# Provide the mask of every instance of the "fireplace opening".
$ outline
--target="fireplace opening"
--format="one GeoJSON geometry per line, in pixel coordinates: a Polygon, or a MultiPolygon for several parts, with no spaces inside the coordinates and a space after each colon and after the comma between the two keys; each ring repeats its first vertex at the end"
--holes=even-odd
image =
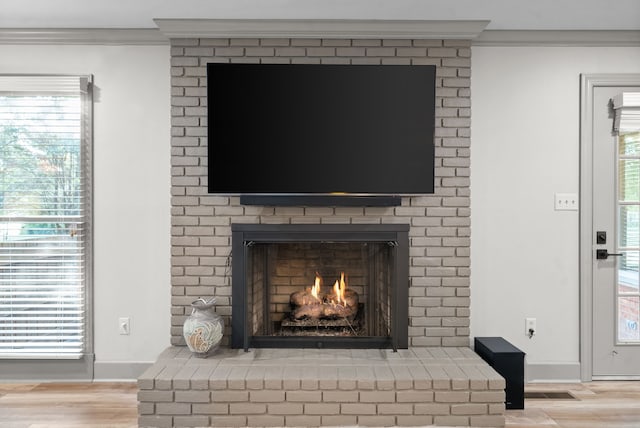
{"type": "Polygon", "coordinates": [[[408,282],[408,225],[260,225],[234,224],[232,228],[233,250],[232,293],[232,347],[247,349],[251,347],[407,348],[408,282]]]}

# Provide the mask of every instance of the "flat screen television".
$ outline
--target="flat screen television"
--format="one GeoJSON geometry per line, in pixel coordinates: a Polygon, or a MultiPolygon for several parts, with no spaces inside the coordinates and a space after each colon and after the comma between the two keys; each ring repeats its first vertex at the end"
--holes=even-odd
{"type": "Polygon", "coordinates": [[[380,195],[389,196],[420,195],[434,192],[435,67],[427,65],[344,65],[208,63],[207,68],[208,118],[208,192],[213,194],[242,195],[380,195]]]}

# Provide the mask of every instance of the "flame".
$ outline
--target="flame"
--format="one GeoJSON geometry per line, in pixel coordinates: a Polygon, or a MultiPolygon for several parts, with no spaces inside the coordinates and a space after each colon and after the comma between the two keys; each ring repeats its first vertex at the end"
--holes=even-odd
{"type": "Polygon", "coordinates": [[[316,274],[315,279],[314,285],[311,289],[311,293],[314,298],[319,299],[320,290],[320,286],[321,280],[318,274],[316,274]]]}
{"type": "Polygon", "coordinates": [[[334,293],[338,304],[345,303],[346,303],[345,295],[346,287],[346,283],[344,277],[344,272],[341,273],[341,278],[335,282],[334,287],[334,293]]]}

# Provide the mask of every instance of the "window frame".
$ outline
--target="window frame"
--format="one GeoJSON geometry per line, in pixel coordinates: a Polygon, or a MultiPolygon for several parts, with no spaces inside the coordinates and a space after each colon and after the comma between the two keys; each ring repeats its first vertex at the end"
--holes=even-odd
{"type": "Polygon", "coordinates": [[[0,378],[7,380],[93,380],[95,361],[93,333],[94,328],[93,291],[93,108],[93,75],[37,74],[0,74],[0,78],[11,86],[15,82],[16,90],[0,87],[0,93],[19,92],[23,93],[28,92],[35,94],[48,92],[36,89],[37,83],[31,87],[29,81],[35,81],[60,78],[78,78],[81,106],[81,140],[80,145],[81,173],[84,180],[84,258],[84,302],[85,316],[84,351],[81,357],[77,359],[53,358],[6,358],[0,359],[0,378]]]}

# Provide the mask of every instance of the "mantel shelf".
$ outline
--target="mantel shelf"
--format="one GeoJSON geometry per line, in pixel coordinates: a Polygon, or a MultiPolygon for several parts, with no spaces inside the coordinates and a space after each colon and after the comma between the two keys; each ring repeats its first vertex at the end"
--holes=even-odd
{"type": "Polygon", "coordinates": [[[155,19],[154,21],[162,34],[169,38],[345,38],[380,39],[472,39],[478,36],[491,21],[485,20],[366,20],[344,19],[155,19]]]}

